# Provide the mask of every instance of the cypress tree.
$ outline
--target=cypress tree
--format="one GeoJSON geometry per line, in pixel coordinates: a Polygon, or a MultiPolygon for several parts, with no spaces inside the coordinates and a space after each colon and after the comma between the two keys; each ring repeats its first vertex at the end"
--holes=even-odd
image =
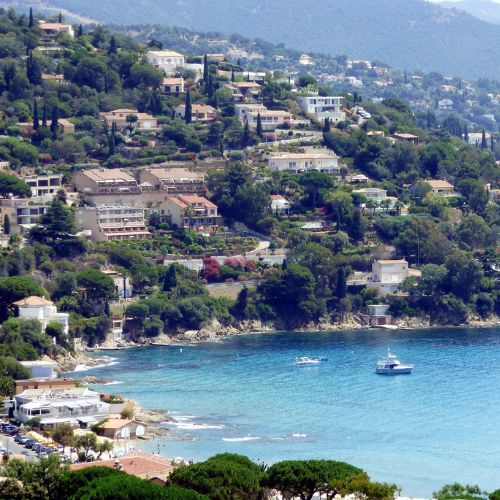
{"type": "Polygon", "coordinates": [[[250,73],[247,73],[247,82],[250,82],[251,81],[250,77],[250,73]]]}
{"type": "Polygon", "coordinates": [[[235,74],[234,69],[233,67],[231,74],[231,82],[235,82],[235,74]]]}
{"type": "Polygon", "coordinates": [[[219,150],[221,155],[223,156],[224,154],[224,140],[222,136],[219,141],[219,150]]]}
{"type": "Polygon", "coordinates": [[[485,130],[483,127],[482,131],[482,135],[481,146],[482,149],[486,149],[487,147],[487,143],[485,130]]]}
{"type": "Polygon", "coordinates": [[[404,82],[406,86],[408,83],[408,76],[406,68],[404,71],[404,82]]]}
{"type": "Polygon", "coordinates": [[[42,125],[43,127],[47,127],[47,104],[45,100],[44,101],[42,116],[42,125]]]}
{"type": "Polygon", "coordinates": [[[51,118],[50,131],[51,131],[53,140],[57,140],[58,126],[58,109],[55,105],[52,110],[51,118]]]}
{"type": "Polygon", "coordinates": [[[206,53],[204,56],[204,60],[203,65],[204,63],[203,70],[203,80],[205,84],[205,89],[208,83],[209,70],[208,61],[208,57],[206,53]]]}
{"type": "Polygon", "coordinates": [[[33,104],[33,129],[36,130],[39,128],[39,120],[38,105],[37,100],[35,97],[33,104]]]}
{"type": "Polygon", "coordinates": [[[172,264],[168,269],[167,273],[165,275],[162,288],[164,292],[168,291],[177,286],[178,281],[177,279],[176,264],[172,264]]]}
{"type": "Polygon", "coordinates": [[[340,267],[337,274],[336,290],[336,294],[335,294],[338,299],[343,299],[347,294],[347,275],[346,271],[344,267],[340,267]]]}
{"type": "Polygon", "coordinates": [[[80,24],[77,31],[77,37],[80,38],[83,34],[83,29],[82,24],[80,24]]]}
{"type": "Polygon", "coordinates": [[[263,129],[262,124],[261,117],[260,113],[258,113],[257,118],[256,128],[256,132],[259,137],[262,137],[263,133],[263,129]]]}
{"type": "Polygon", "coordinates": [[[465,125],[464,128],[464,141],[468,143],[469,142],[469,138],[467,125],[465,125]]]}
{"type": "Polygon", "coordinates": [[[206,87],[206,93],[209,98],[212,98],[214,94],[214,91],[213,76],[210,74],[209,73],[208,80],[206,87]]]}
{"type": "Polygon", "coordinates": [[[115,138],[116,124],[114,121],[111,128],[111,132],[108,137],[108,157],[110,157],[116,154],[116,143],[115,138]]]}
{"type": "Polygon", "coordinates": [[[250,141],[250,131],[248,121],[246,121],[244,126],[244,130],[242,136],[241,142],[243,147],[247,147],[250,141]]]}
{"type": "Polygon", "coordinates": [[[62,15],[61,11],[59,12],[58,21],[60,23],[62,23],[62,15]]]}
{"type": "Polygon", "coordinates": [[[491,134],[490,139],[490,148],[493,153],[494,151],[494,141],[493,134],[491,134]]]}
{"type": "Polygon", "coordinates": [[[327,116],[327,118],[325,118],[324,123],[323,132],[325,133],[330,132],[331,129],[330,120],[327,116]]]}
{"type": "Polygon", "coordinates": [[[34,24],[33,12],[33,8],[31,7],[30,6],[29,17],[29,25],[28,23],[29,28],[32,28],[34,24]]]}
{"type": "Polygon", "coordinates": [[[241,61],[239,57],[237,60],[237,65],[241,70],[242,65],[241,67],[241,61]]]}
{"type": "Polygon", "coordinates": [[[117,45],[116,40],[114,36],[112,36],[110,40],[109,46],[108,49],[108,55],[115,54],[117,51],[117,45]]]}
{"type": "Polygon", "coordinates": [[[11,229],[11,225],[9,216],[6,213],[4,217],[3,228],[3,233],[7,235],[10,234],[11,229]]]}
{"type": "Polygon", "coordinates": [[[186,124],[188,124],[192,122],[192,107],[190,93],[189,89],[186,93],[185,104],[185,120],[186,124]]]}

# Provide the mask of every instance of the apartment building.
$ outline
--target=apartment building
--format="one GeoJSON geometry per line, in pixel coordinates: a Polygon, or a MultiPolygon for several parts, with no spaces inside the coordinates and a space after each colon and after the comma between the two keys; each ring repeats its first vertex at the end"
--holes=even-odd
{"type": "Polygon", "coordinates": [[[25,176],[21,179],[31,188],[31,197],[39,197],[56,194],[62,187],[62,174],[56,174],[45,173],[41,174],[36,174],[25,176]]]}
{"type": "Polygon", "coordinates": [[[311,152],[299,153],[277,153],[269,158],[269,167],[271,171],[287,171],[295,173],[301,173],[309,171],[317,171],[331,174],[340,175],[339,159],[335,154],[326,150],[315,150],[311,152]]]}
{"type": "Polygon", "coordinates": [[[220,222],[220,218],[218,214],[218,207],[213,203],[203,197],[192,195],[177,195],[166,199],[159,207],[160,218],[175,227],[182,229],[189,229],[213,231],[217,228],[220,222]]]}
{"type": "Polygon", "coordinates": [[[136,193],[140,194],[141,191],[136,179],[122,169],[108,169],[101,168],[97,169],[81,170],[73,174],[72,183],[76,191],[85,194],[102,195],[113,194],[136,193]]]}
{"type": "Polygon", "coordinates": [[[93,241],[107,241],[133,239],[146,239],[152,235],[147,229],[144,216],[145,212],[143,208],[127,206],[116,206],[109,206],[85,207],[77,209],[75,216],[75,225],[80,230],[91,231],[91,237],[93,241]]]}
{"type": "Polygon", "coordinates": [[[157,167],[155,168],[147,168],[140,171],[139,175],[139,179],[141,186],[148,184],[156,189],[165,191],[170,194],[196,194],[200,195],[205,193],[206,189],[203,174],[196,172],[192,172],[184,168],[175,168],[157,167]]]}

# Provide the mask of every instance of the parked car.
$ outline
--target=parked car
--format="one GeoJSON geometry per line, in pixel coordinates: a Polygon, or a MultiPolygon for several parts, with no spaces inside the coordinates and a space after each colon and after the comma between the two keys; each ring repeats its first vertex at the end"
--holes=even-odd
{"type": "Polygon", "coordinates": [[[26,447],[30,449],[32,449],[36,442],[34,439],[28,439],[25,444],[26,447]]]}

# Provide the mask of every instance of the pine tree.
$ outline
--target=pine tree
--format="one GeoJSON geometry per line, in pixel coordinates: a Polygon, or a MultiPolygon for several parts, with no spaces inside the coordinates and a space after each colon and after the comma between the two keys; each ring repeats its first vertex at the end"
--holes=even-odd
{"type": "Polygon", "coordinates": [[[33,104],[33,128],[34,130],[38,130],[40,124],[39,123],[38,105],[37,100],[35,97],[33,104]]]}
{"type": "Polygon", "coordinates": [[[117,45],[116,40],[114,36],[112,36],[110,40],[109,46],[108,49],[108,55],[115,54],[117,51],[117,45]]]}
{"type": "Polygon", "coordinates": [[[469,139],[468,128],[466,124],[464,127],[464,141],[468,143],[469,141],[469,139]]]}
{"type": "Polygon", "coordinates": [[[327,116],[324,121],[323,133],[329,133],[331,129],[330,120],[327,116]]]}
{"type": "Polygon", "coordinates": [[[11,225],[9,216],[6,214],[5,213],[3,224],[3,233],[7,235],[10,234],[11,229],[11,225]]]}
{"type": "Polygon", "coordinates": [[[43,127],[47,127],[47,104],[45,100],[44,101],[42,116],[42,125],[43,127]]]}
{"type": "Polygon", "coordinates": [[[52,109],[51,119],[50,130],[51,131],[53,140],[57,140],[58,126],[58,109],[55,105],[52,109]]]}
{"type": "Polygon", "coordinates": [[[79,39],[82,35],[83,37],[83,29],[82,24],[80,24],[77,31],[77,36],[79,39]]]}
{"type": "Polygon", "coordinates": [[[483,149],[487,149],[487,142],[486,135],[484,127],[482,130],[482,134],[481,147],[483,149]]]}
{"type": "Polygon", "coordinates": [[[256,130],[256,134],[260,137],[262,137],[263,133],[263,130],[261,116],[259,112],[257,116],[256,130]]]}
{"type": "Polygon", "coordinates": [[[186,93],[185,104],[185,120],[186,124],[188,124],[192,122],[192,108],[190,92],[189,89],[186,93]]]}
{"type": "Polygon", "coordinates": [[[28,25],[30,29],[34,26],[33,9],[34,8],[30,7],[29,16],[29,23],[28,25]]]}

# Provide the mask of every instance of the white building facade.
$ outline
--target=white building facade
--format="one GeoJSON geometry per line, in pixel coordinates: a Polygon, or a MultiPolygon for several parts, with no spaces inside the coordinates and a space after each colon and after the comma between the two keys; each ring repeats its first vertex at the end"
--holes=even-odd
{"type": "Polygon", "coordinates": [[[149,63],[155,67],[161,69],[165,72],[167,76],[172,75],[178,72],[183,70],[185,66],[185,59],[183,55],[179,53],[174,51],[164,50],[160,50],[156,51],[147,51],[146,58],[149,63]]]}
{"type": "Polygon", "coordinates": [[[68,335],[69,327],[69,314],[65,313],[57,312],[57,308],[52,301],[48,300],[43,297],[31,296],[13,303],[18,307],[18,309],[20,318],[27,319],[34,319],[40,322],[44,331],[49,323],[54,322],[60,323],[62,325],[64,333],[68,335]]]}
{"type": "Polygon", "coordinates": [[[341,121],[344,121],[346,116],[343,110],[344,102],[344,98],[342,97],[303,96],[298,98],[298,103],[302,111],[306,114],[313,117],[319,121],[323,121],[327,118],[332,122],[337,123],[341,121]]]}

